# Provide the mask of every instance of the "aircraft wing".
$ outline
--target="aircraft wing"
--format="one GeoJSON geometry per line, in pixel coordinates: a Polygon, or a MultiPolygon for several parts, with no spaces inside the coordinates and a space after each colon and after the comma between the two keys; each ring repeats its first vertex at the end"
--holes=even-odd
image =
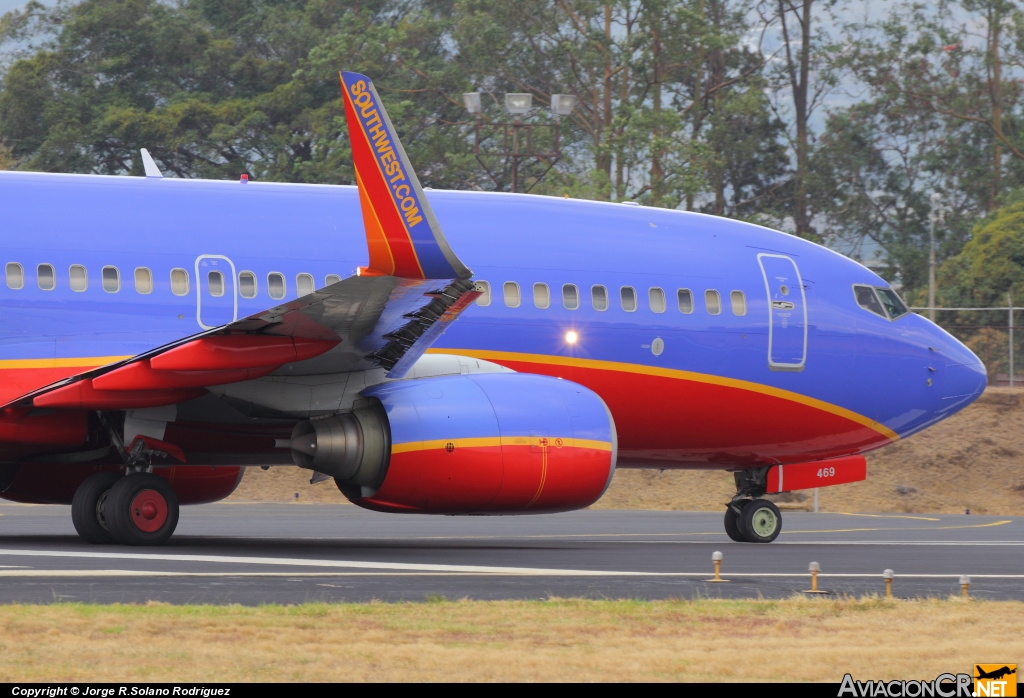
{"type": "Polygon", "coordinates": [[[293,375],[340,373],[383,367],[389,377],[401,377],[458,315],[479,295],[470,279],[472,273],[451,250],[371,81],[358,73],[340,74],[370,261],[357,274],[295,300],[214,329],[190,336],[131,358],[73,376],[20,398],[17,402],[47,408],[128,409],[172,404],[201,395],[206,386],[249,380],[283,370],[293,375]]]}

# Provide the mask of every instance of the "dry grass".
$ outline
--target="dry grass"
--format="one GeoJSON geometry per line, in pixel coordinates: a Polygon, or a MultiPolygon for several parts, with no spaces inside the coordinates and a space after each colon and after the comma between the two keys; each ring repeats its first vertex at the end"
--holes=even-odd
{"type": "MultiPolygon", "coordinates": [[[[837,512],[962,513],[969,508],[973,514],[1018,515],[1024,512],[1024,446],[1020,445],[1024,427],[1024,391],[991,387],[976,403],[951,418],[911,438],[868,455],[869,477],[865,482],[819,490],[821,510],[837,512]]],[[[720,510],[734,492],[731,474],[720,471],[619,470],[608,491],[593,509],[720,510]]],[[[268,471],[249,468],[232,501],[347,502],[330,480],[310,487],[309,472],[293,468],[273,468],[268,471]]],[[[808,492],[786,498],[809,506],[808,492]]]]}
{"type": "Polygon", "coordinates": [[[941,672],[968,672],[974,662],[1019,662],[1024,656],[1019,628],[1024,616],[1024,603],[947,600],[889,600],[871,597],[858,599],[789,599],[777,601],[606,601],[566,600],[489,602],[463,601],[416,604],[357,604],[251,608],[236,606],[119,606],[65,605],[0,607],[0,681],[514,681],[587,680],[600,681],[839,681],[846,671],[858,678],[933,678],[941,672]]]}

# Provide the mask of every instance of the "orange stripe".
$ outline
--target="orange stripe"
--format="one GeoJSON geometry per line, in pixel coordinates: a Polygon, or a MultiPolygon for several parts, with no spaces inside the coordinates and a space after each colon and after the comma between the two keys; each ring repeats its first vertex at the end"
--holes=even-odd
{"type": "MultiPolygon", "coordinates": [[[[391,454],[398,454],[419,451],[444,449],[448,443],[452,443],[457,449],[503,446],[539,446],[540,437],[520,436],[507,436],[505,437],[484,437],[441,439],[393,444],[391,454]]],[[[546,438],[550,441],[561,438],[564,447],[608,451],[612,451],[612,444],[604,441],[551,436],[546,438]]]]}
{"type": "Polygon", "coordinates": [[[62,368],[78,368],[89,369],[114,363],[131,358],[131,356],[108,356],[99,357],[32,359],[22,359],[0,360],[0,370],[19,369],[62,368]]]}
{"type": "Polygon", "coordinates": [[[388,275],[394,275],[396,270],[394,258],[379,219],[366,191],[358,170],[356,170],[357,184],[367,238],[370,268],[388,275]]]}
{"type": "Polygon", "coordinates": [[[460,355],[499,363],[511,361],[526,363],[583,368],[608,371],[614,371],[696,382],[749,391],[805,405],[849,420],[878,432],[893,441],[901,439],[898,434],[884,425],[851,410],[814,398],[790,391],[749,381],[686,371],[618,362],[547,355],[481,350],[431,348],[425,353],[460,355]]]}

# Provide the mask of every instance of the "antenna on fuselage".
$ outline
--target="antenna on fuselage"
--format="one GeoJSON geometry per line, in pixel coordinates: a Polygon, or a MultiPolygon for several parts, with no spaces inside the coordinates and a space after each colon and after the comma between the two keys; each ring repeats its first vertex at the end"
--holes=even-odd
{"type": "Polygon", "coordinates": [[[140,149],[145,171],[145,176],[148,178],[163,178],[162,173],[146,148],[140,149]]]}

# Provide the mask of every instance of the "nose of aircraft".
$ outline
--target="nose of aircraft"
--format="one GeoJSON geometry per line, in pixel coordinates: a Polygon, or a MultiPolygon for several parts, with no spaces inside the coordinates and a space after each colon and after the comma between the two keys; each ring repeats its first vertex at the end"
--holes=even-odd
{"type": "Polygon", "coordinates": [[[983,363],[977,355],[961,342],[946,331],[926,320],[930,326],[930,335],[935,345],[930,346],[940,357],[944,364],[944,374],[941,392],[944,407],[958,409],[975,400],[987,388],[987,371],[983,363]]]}

